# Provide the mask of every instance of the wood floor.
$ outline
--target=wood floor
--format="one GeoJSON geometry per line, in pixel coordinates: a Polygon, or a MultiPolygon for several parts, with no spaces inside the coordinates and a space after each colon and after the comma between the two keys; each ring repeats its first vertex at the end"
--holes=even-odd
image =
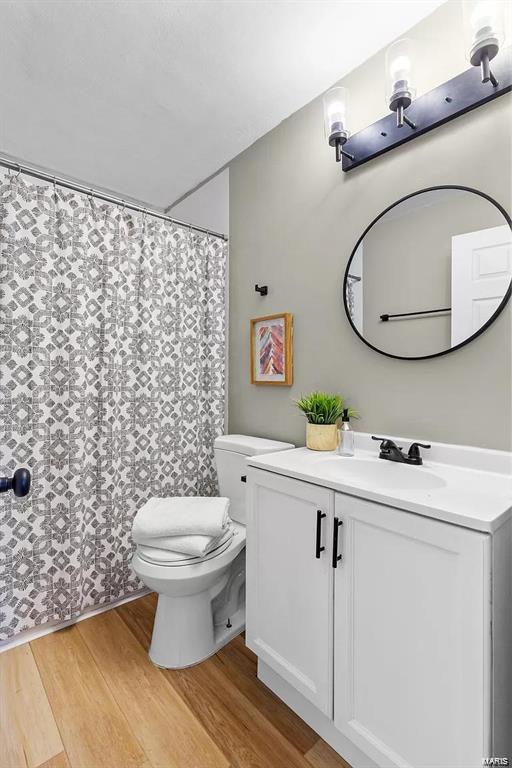
{"type": "Polygon", "coordinates": [[[147,658],[156,601],[152,594],[59,631],[0,654],[0,768],[349,768],[343,760],[256,678],[256,658],[245,646],[243,638],[239,636],[212,658],[193,668],[180,671],[159,670],[147,658]]]}

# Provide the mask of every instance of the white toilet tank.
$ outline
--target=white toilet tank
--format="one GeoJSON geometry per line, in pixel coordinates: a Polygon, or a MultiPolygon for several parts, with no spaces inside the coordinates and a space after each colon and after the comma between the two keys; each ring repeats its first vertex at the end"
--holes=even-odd
{"type": "Polygon", "coordinates": [[[229,515],[235,521],[245,525],[246,521],[245,494],[245,483],[241,480],[247,473],[246,457],[291,449],[295,447],[293,444],[262,438],[235,434],[222,436],[217,438],[214,445],[216,466],[217,470],[220,496],[224,496],[230,499],[229,515]]]}

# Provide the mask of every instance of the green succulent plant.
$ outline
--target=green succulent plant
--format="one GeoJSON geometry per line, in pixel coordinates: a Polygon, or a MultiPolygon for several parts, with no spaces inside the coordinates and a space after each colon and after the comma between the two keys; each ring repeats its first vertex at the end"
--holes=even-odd
{"type": "MultiPolygon", "coordinates": [[[[308,395],[300,397],[298,400],[294,401],[296,406],[305,414],[308,422],[312,424],[327,425],[335,424],[342,415],[343,411],[346,407],[342,396],[335,394],[329,394],[324,392],[316,391],[308,395]]],[[[358,418],[358,413],[350,407],[348,407],[349,415],[354,418],[358,418]]]]}

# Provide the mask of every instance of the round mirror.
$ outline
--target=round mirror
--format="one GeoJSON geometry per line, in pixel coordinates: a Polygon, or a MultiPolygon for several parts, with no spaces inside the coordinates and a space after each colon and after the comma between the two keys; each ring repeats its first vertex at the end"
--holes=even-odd
{"type": "Polygon", "coordinates": [[[512,233],[510,216],[495,200],[476,190],[458,186],[442,186],[419,191],[403,198],[386,209],[369,225],[356,244],[346,270],[343,289],[345,309],[352,328],[366,344],[382,354],[401,359],[423,359],[445,354],[464,345],[484,331],[497,317],[510,297],[512,273],[512,233]]]}

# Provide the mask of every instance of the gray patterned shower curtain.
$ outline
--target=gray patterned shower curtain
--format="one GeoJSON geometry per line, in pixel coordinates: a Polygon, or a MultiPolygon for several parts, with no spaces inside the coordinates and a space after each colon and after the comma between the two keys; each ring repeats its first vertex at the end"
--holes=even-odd
{"type": "Polygon", "coordinates": [[[0,641],[40,624],[74,618],[91,606],[107,604],[142,588],[131,569],[131,522],[136,511],[149,496],[210,495],[216,492],[212,441],[224,430],[225,382],[227,244],[219,238],[202,234],[59,188],[37,184],[22,176],[0,172],[0,474],[10,474],[18,466],[29,467],[34,478],[30,495],[20,500],[8,493],[0,495],[0,641]]]}

